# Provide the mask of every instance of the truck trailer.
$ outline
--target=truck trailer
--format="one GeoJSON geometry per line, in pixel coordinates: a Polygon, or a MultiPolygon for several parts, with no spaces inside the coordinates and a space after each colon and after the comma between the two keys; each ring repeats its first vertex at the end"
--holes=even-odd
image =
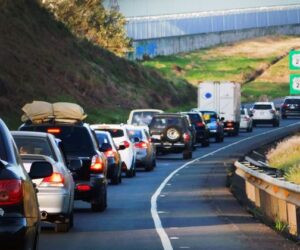
{"type": "Polygon", "coordinates": [[[240,84],[233,82],[200,82],[198,89],[198,110],[214,111],[218,113],[220,117],[224,124],[224,131],[231,135],[238,135],[239,131],[240,118],[241,98],[240,84]]]}

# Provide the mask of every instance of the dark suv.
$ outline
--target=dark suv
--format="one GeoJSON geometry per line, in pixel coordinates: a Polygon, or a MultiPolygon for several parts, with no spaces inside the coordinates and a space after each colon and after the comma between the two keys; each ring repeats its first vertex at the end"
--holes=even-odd
{"type": "Polygon", "coordinates": [[[290,96],[291,97],[286,97],[283,104],[281,108],[281,115],[282,119],[286,119],[289,116],[300,116],[300,97],[290,96]]]}
{"type": "Polygon", "coordinates": [[[193,134],[189,125],[188,119],[186,115],[180,114],[171,114],[163,113],[161,114],[156,114],[153,118],[149,126],[151,136],[152,140],[155,145],[158,152],[166,150],[178,149],[183,152],[183,158],[188,159],[192,158],[193,142],[193,134]]]}
{"type": "Polygon", "coordinates": [[[104,211],[107,206],[107,160],[103,153],[99,151],[97,140],[95,134],[88,125],[81,122],[73,123],[59,123],[52,122],[39,124],[27,123],[21,126],[19,130],[28,131],[32,131],[47,132],[53,134],[62,141],[62,147],[66,156],[69,170],[71,171],[75,182],[75,200],[82,200],[91,203],[91,207],[93,211],[104,211]]]}
{"type": "Polygon", "coordinates": [[[201,143],[202,147],[206,147],[210,145],[209,137],[210,138],[209,130],[203,118],[201,113],[197,112],[183,112],[180,114],[184,114],[189,116],[191,123],[194,127],[196,131],[195,136],[196,134],[196,141],[197,143],[201,143]]]}
{"type": "Polygon", "coordinates": [[[52,167],[48,162],[42,161],[38,161],[32,164],[28,177],[28,175],[22,164],[16,147],[13,139],[9,131],[3,121],[0,118],[0,203],[0,240],[1,244],[0,249],[37,249],[40,229],[40,213],[35,189],[29,176],[33,179],[45,178],[51,176],[53,172],[52,167]]]}

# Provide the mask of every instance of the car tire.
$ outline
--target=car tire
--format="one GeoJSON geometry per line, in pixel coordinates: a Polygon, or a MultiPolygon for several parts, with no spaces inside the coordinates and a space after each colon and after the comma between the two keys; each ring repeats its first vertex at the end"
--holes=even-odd
{"type": "Polygon", "coordinates": [[[205,141],[203,141],[201,145],[203,146],[201,147],[208,147],[210,144],[209,138],[206,138],[205,141]]]}
{"type": "Polygon", "coordinates": [[[192,151],[190,150],[184,150],[183,153],[183,159],[191,159],[192,157],[192,151]]]}
{"type": "Polygon", "coordinates": [[[224,137],[220,134],[217,134],[215,138],[215,142],[219,143],[223,141],[224,137]]]}
{"type": "Polygon", "coordinates": [[[126,171],[126,177],[132,178],[133,176],[134,178],[134,171],[133,166],[132,168],[126,171]]]}
{"type": "Polygon", "coordinates": [[[118,181],[120,180],[119,175],[114,175],[111,179],[111,184],[116,185],[117,185],[121,182],[118,181]]]}
{"type": "Polygon", "coordinates": [[[64,223],[58,222],[60,223],[56,223],[55,228],[55,232],[60,233],[65,233],[69,231],[70,227],[70,222],[64,223]]]}
{"type": "Polygon", "coordinates": [[[32,250],[38,250],[39,248],[39,230],[37,230],[35,238],[33,244],[32,250]]]}
{"type": "Polygon", "coordinates": [[[91,204],[91,207],[92,211],[97,212],[102,212],[106,209],[107,205],[107,188],[105,187],[103,191],[99,194],[102,196],[98,198],[100,199],[96,202],[91,204]]]}
{"type": "Polygon", "coordinates": [[[253,127],[252,126],[247,128],[247,132],[252,132],[253,131],[253,127]]]}
{"type": "Polygon", "coordinates": [[[282,115],[281,118],[283,119],[287,119],[287,116],[286,115],[282,115]]]}

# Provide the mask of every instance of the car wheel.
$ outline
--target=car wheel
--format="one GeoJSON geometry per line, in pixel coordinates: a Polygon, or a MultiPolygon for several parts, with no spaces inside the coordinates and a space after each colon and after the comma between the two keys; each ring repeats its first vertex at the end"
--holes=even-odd
{"type": "Polygon", "coordinates": [[[223,136],[220,135],[222,134],[217,134],[215,138],[215,141],[218,142],[218,143],[223,141],[223,136]]]}
{"type": "Polygon", "coordinates": [[[287,116],[286,115],[282,115],[281,118],[283,119],[287,119],[287,116]]]}
{"type": "Polygon", "coordinates": [[[247,132],[252,132],[253,131],[253,127],[251,126],[247,128],[247,132]]]}
{"type": "Polygon", "coordinates": [[[203,141],[201,145],[203,146],[201,147],[208,147],[210,144],[210,142],[208,138],[206,138],[205,141],[203,141]]]}
{"type": "Polygon", "coordinates": [[[66,223],[63,223],[59,222],[60,223],[56,223],[55,228],[55,232],[68,232],[70,228],[70,222],[66,223]]]}
{"type": "Polygon", "coordinates": [[[38,248],[39,244],[39,231],[37,230],[33,245],[32,250],[38,250],[39,246],[38,248]]]}
{"type": "Polygon", "coordinates": [[[107,205],[107,193],[106,186],[102,192],[100,192],[100,196],[98,201],[91,204],[91,207],[92,211],[97,212],[102,212],[106,209],[107,205]]]}
{"type": "Polygon", "coordinates": [[[183,152],[183,159],[191,159],[192,157],[192,151],[186,150],[183,152]]]}
{"type": "Polygon", "coordinates": [[[126,173],[126,177],[127,177],[131,178],[134,177],[134,171],[132,167],[131,169],[127,170],[126,173]]]}
{"type": "Polygon", "coordinates": [[[114,175],[111,179],[111,184],[116,185],[120,184],[119,183],[119,175],[117,174],[118,175],[114,175]]]}

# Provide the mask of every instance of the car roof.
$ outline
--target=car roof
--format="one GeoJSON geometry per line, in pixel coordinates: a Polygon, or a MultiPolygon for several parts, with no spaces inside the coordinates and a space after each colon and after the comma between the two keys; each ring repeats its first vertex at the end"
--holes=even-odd
{"type": "Polygon", "coordinates": [[[185,114],[183,115],[190,114],[195,114],[200,115],[200,110],[199,112],[195,111],[188,111],[186,112],[180,112],[180,114],[185,114]]]}
{"type": "Polygon", "coordinates": [[[254,105],[261,105],[270,104],[271,105],[275,103],[272,102],[255,102],[254,105]]]}
{"type": "Polygon", "coordinates": [[[159,113],[161,114],[156,114],[155,117],[169,117],[167,116],[174,117],[184,117],[185,115],[186,114],[174,113],[159,113]]]}
{"type": "Polygon", "coordinates": [[[43,138],[47,138],[50,134],[43,132],[26,131],[11,131],[11,133],[14,137],[14,135],[18,136],[17,135],[36,137],[43,138]]]}
{"type": "Polygon", "coordinates": [[[135,109],[130,111],[132,112],[130,113],[139,112],[161,112],[161,113],[165,111],[157,109],[135,109]]]}
{"type": "Polygon", "coordinates": [[[284,98],[286,99],[300,99],[300,96],[288,96],[286,97],[284,98]]]}
{"type": "Polygon", "coordinates": [[[123,129],[127,128],[125,126],[125,124],[94,124],[89,126],[91,127],[91,128],[95,130],[100,129],[123,129]]]}

